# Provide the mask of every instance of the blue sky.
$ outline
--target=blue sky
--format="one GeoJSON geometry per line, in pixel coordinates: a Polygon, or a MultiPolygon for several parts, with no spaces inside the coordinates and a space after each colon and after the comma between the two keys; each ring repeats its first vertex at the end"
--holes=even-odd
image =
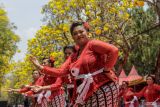
{"type": "Polygon", "coordinates": [[[41,11],[42,6],[48,2],[48,0],[0,0],[0,5],[4,7],[4,8],[7,12],[7,14],[10,20],[10,22],[12,22],[16,25],[18,29],[14,31],[16,32],[15,33],[19,35],[21,39],[22,40],[18,43],[18,47],[21,51],[20,53],[16,53],[16,55],[12,58],[17,61],[19,60],[23,60],[24,57],[27,50],[27,40],[33,38],[35,33],[40,27],[43,23],[41,20],[42,20],[43,16],[40,11],[41,11]]]}

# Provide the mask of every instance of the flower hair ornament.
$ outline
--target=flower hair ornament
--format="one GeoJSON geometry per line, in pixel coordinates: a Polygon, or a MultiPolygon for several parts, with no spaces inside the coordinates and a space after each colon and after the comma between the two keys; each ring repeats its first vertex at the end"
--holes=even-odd
{"type": "Polygon", "coordinates": [[[51,63],[54,63],[55,61],[54,57],[52,55],[49,59],[51,63]]]}
{"type": "Polygon", "coordinates": [[[87,22],[83,22],[83,26],[88,30],[90,29],[89,23],[87,22]]]}

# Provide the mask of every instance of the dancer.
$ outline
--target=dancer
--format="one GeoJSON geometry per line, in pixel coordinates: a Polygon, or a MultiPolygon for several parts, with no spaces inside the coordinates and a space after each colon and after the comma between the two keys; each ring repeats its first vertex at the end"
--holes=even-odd
{"type": "MultiPolygon", "coordinates": [[[[73,84],[73,79],[69,73],[67,76],[63,77],[63,83],[65,91],[66,99],[66,103],[67,105],[65,106],[70,107],[72,97],[73,93],[74,83],[73,84]]],[[[71,54],[72,55],[75,51],[75,50],[74,46],[70,45],[68,45],[64,47],[63,50],[65,60],[67,60],[71,54]]]]}
{"type": "Polygon", "coordinates": [[[37,105],[37,98],[35,97],[34,96],[35,93],[31,90],[31,86],[32,87],[35,85],[42,85],[43,83],[43,82],[40,72],[37,70],[33,70],[32,76],[33,80],[33,82],[28,85],[24,85],[23,88],[19,89],[11,89],[13,88],[8,89],[8,92],[17,92],[22,94],[27,97],[31,97],[32,102],[31,107],[36,107],[37,105]]]}
{"type": "Polygon", "coordinates": [[[144,104],[148,107],[153,107],[151,106],[156,107],[157,107],[157,101],[159,101],[159,97],[160,93],[159,95],[160,88],[160,85],[156,84],[155,83],[155,77],[152,75],[148,75],[146,79],[147,84],[148,85],[144,87],[140,92],[136,93],[135,92],[135,96],[142,97],[144,97],[146,101],[146,104],[144,104]]]}
{"type": "Polygon", "coordinates": [[[118,55],[118,48],[110,44],[97,40],[90,40],[88,37],[89,31],[88,24],[85,22],[74,22],[71,26],[70,30],[72,37],[74,40],[76,44],[76,52],[68,58],[65,62],[59,69],[43,66],[39,64],[35,57],[31,57],[30,59],[33,64],[37,67],[43,71],[43,73],[51,75],[56,77],[60,76],[64,76],[70,73],[74,78],[74,86],[75,84],[74,91],[74,97],[72,101],[73,101],[74,106],[77,106],[82,105],[80,106],[97,107],[99,106],[104,107],[116,107],[118,102],[118,86],[116,82],[117,78],[112,70],[112,69],[116,62],[118,55]]]}
{"type": "MultiPolygon", "coordinates": [[[[43,84],[41,86],[37,86],[33,87],[34,92],[40,92],[42,93],[38,94],[38,102],[41,106],[42,107],[64,107],[65,103],[64,105],[65,101],[64,96],[64,92],[61,87],[62,85],[62,79],[58,77],[59,78],[55,77],[54,77],[50,75],[45,74],[43,78],[43,84]]],[[[53,57],[49,57],[51,58],[44,58],[42,62],[42,64],[43,66],[54,67],[54,63],[55,59],[54,61],[53,57]]]]}
{"type": "Polygon", "coordinates": [[[138,101],[137,97],[133,96],[134,94],[133,89],[128,87],[129,83],[127,81],[123,81],[122,84],[122,88],[119,94],[120,97],[122,97],[125,105],[125,107],[138,107],[138,101]]]}

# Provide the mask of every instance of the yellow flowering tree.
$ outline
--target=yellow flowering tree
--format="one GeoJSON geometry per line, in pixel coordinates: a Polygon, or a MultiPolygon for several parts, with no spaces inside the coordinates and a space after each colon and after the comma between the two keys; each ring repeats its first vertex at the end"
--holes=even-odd
{"type": "Polygon", "coordinates": [[[11,59],[17,50],[17,48],[16,44],[19,40],[18,34],[17,36],[12,29],[17,28],[13,25],[15,24],[10,23],[9,19],[8,19],[6,11],[1,7],[0,8],[0,93],[1,91],[2,85],[6,84],[5,83],[5,79],[4,78],[7,73],[11,70],[10,67],[11,63],[11,59]]]}
{"type": "MultiPolygon", "coordinates": [[[[112,43],[118,46],[120,50],[120,56],[123,57],[122,66],[126,63],[128,57],[131,50],[130,41],[126,40],[129,38],[136,32],[131,32],[128,36],[126,29],[128,25],[132,23],[132,19],[131,10],[145,6],[144,5],[144,1],[136,0],[120,0],[122,1],[116,0],[65,0],[51,0],[43,7],[42,12],[46,16],[44,19],[48,24],[39,30],[43,32],[37,35],[43,35],[44,38],[49,38],[55,41],[55,46],[64,46],[67,44],[74,44],[69,31],[69,27],[72,22],[76,20],[80,20],[89,22],[90,26],[90,33],[89,37],[91,38],[98,39],[108,42],[112,43]],[[47,32],[43,34],[46,30],[47,32]]],[[[35,39],[38,40],[40,36],[37,36],[35,39]]],[[[43,42],[47,42],[49,41],[45,41],[43,42]]],[[[118,68],[121,69],[122,67],[118,68]]]]}

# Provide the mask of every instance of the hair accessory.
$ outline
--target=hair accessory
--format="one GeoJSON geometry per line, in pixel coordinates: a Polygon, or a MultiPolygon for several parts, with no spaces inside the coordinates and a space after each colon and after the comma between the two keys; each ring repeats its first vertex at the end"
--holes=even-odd
{"type": "Polygon", "coordinates": [[[83,25],[86,29],[89,29],[90,27],[88,22],[84,22],[83,25]]]}
{"type": "Polygon", "coordinates": [[[54,63],[55,61],[54,57],[52,55],[49,59],[51,63],[54,63]]]}

